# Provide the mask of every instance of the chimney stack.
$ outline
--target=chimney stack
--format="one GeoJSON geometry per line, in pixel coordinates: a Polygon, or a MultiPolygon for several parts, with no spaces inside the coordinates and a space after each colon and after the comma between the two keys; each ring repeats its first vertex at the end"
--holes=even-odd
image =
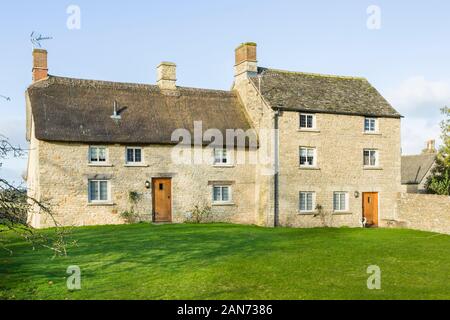
{"type": "Polygon", "coordinates": [[[435,142],[435,140],[431,140],[427,141],[427,147],[426,152],[429,153],[436,153],[435,142]]]}
{"type": "Polygon", "coordinates": [[[235,49],[235,76],[236,80],[253,76],[256,76],[257,72],[257,47],[256,43],[248,42],[242,44],[235,49]]]}
{"type": "Polygon", "coordinates": [[[47,51],[43,49],[34,49],[33,52],[33,58],[32,79],[33,83],[40,80],[44,79],[48,77],[48,70],[47,55],[47,51]]]}
{"type": "Polygon", "coordinates": [[[176,90],[176,64],[171,62],[162,62],[158,65],[157,70],[157,85],[163,90],[176,90]]]}

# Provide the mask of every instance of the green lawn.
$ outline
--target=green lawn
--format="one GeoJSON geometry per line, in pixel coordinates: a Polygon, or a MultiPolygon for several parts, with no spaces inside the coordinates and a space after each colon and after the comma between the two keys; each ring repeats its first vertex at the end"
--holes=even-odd
{"type": "Polygon", "coordinates": [[[450,236],[406,230],[378,229],[269,229],[256,227],[219,224],[209,225],[169,225],[155,226],[147,224],[121,226],[89,227],[75,229],[71,236],[78,241],[78,247],[70,249],[69,256],[52,259],[52,253],[44,249],[32,250],[29,245],[11,235],[13,255],[0,250],[0,298],[14,299],[450,299],[450,236]],[[66,287],[66,268],[71,265],[79,265],[82,273],[82,291],[69,292],[66,287]],[[382,290],[368,290],[366,283],[369,276],[366,272],[368,265],[378,265],[382,271],[382,290]]]}

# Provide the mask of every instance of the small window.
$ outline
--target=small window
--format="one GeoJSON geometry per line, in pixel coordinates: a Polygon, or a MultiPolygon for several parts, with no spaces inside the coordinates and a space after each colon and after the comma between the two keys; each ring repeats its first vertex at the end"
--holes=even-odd
{"type": "Polygon", "coordinates": [[[98,202],[106,202],[110,200],[109,191],[109,181],[107,180],[89,180],[89,202],[93,203],[98,202]]]}
{"type": "Polygon", "coordinates": [[[311,114],[300,114],[300,129],[315,129],[316,126],[315,123],[316,122],[315,115],[311,114]]]}
{"type": "Polygon", "coordinates": [[[227,165],[231,163],[229,157],[229,153],[227,149],[223,148],[217,148],[215,149],[214,150],[214,165],[227,165]]]}
{"type": "Polygon", "coordinates": [[[316,164],[316,149],[314,148],[301,147],[300,150],[300,166],[303,167],[314,167],[316,164]]]}
{"type": "Polygon", "coordinates": [[[315,193],[313,192],[300,192],[300,196],[299,205],[300,212],[313,212],[315,209],[315,193]]]}
{"type": "Polygon", "coordinates": [[[230,203],[231,201],[231,186],[223,186],[215,185],[217,186],[213,186],[213,203],[230,203]]]}
{"type": "Polygon", "coordinates": [[[375,118],[365,118],[364,131],[370,133],[378,132],[377,131],[377,119],[375,118]]]}
{"type": "Polygon", "coordinates": [[[379,159],[378,158],[378,150],[369,149],[365,149],[367,150],[364,150],[364,166],[370,167],[374,167],[378,166],[379,159]]]}
{"type": "Polygon", "coordinates": [[[334,193],[333,202],[333,210],[336,212],[343,212],[348,211],[348,193],[344,192],[336,192],[334,193]]]}
{"type": "Polygon", "coordinates": [[[100,147],[92,146],[90,147],[89,148],[89,162],[92,163],[106,163],[107,161],[107,151],[106,147],[100,147]]]}
{"type": "Polygon", "coordinates": [[[142,163],[142,148],[128,147],[127,146],[126,153],[126,162],[130,164],[137,164],[142,163]]]}

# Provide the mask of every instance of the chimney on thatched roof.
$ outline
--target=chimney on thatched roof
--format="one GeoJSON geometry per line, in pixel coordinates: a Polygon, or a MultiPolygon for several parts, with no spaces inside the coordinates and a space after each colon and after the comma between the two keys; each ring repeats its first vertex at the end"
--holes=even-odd
{"type": "Polygon", "coordinates": [[[157,85],[161,88],[159,89],[168,90],[175,90],[176,88],[176,64],[175,64],[171,62],[162,62],[158,65],[157,70],[157,85]]]}
{"type": "Polygon", "coordinates": [[[32,81],[35,82],[44,79],[46,79],[48,76],[47,52],[47,51],[43,49],[34,49],[33,52],[33,60],[32,77],[32,81]]]}
{"type": "Polygon", "coordinates": [[[257,74],[257,47],[256,43],[251,42],[247,42],[242,44],[235,49],[235,78],[238,79],[243,77],[247,79],[247,76],[253,76],[257,74]]]}

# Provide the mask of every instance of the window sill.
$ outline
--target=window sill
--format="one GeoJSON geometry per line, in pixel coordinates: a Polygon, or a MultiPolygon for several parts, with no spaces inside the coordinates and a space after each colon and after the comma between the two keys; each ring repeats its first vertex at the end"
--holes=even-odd
{"type": "Polygon", "coordinates": [[[231,164],[214,164],[213,167],[216,168],[232,168],[236,166],[232,164],[231,164]]]}
{"type": "Polygon", "coordinates": [[[312,171],[317,170],[322,170],[318,167],[314,167],[300,166],[299,169],[302,170],[314,170],[312,171]]]}
{"type": "Polygon", "coordinates": [[[384,169],[381,167],[372,167],[364,166],[363,169],[365,170],[372,171],[376,171],[378,170],[379,171],[384,169]]]}
{"type": "Polygon", "coordinates": [[[314,216],[320,214],[316,211],[312,211],[310,212],[298,212],[298,215],[301,216],[314,216]]]}
{"type": "Polygon", "coordinates": [[[364,135],[375,136],[381,136],[383,135],[379,132],[363,132],[364,135]]]}
{"type": "Polygon", "coordinates": [[[333,216],[344,215],[352,215],[353,213],[349,211],[341,211],[336,212],[333,212],[332,214],[333,216]]]}
{"type": "Polygon", "coordinates": [[[235,206],[235,203],[212,203],[212,206],[216,207],[225,206],[235,206]]]}
{"type": "Polygon", "coordinates": [[[149,165],[143,164],[125,164],[124,167],[138,167],[136,168],[142,167],[140,168],[145,167],[149,167],[149,165]]]}
{"type": "Polygon", "coordinates": [[[320,133],[321,131],[317,129],[297,129],[298,132],[303,132],[316,133],[320,133]]]}
{"type": "Polygon", "coordinates": [[[88,166],[91,167],[113,167],[113,165],[111,164],[101,164],[93,163],[89,163],[88,166]]]}
{"type": "Polygon", "coordinates": [[[91,202],[86,205],[91,206],[115,206],[115,203],[109,202],[95,202],[91,203],[91,202]]]}

